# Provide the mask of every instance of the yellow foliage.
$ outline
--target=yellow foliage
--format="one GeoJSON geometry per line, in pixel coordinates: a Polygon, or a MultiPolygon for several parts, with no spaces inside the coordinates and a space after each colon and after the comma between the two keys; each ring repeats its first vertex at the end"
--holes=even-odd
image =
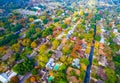
{"type": "Polygon", "coordinates": [[[29,21],[32,22],[34,21],[34,18],[29,18],[29,21]]]}
{"type": "Polygon", "coordinates": [[[54,27],[57,27],[61,25],[57,22],[53,24],[56,26],[54,27]]]}
{"type": "Polygon", "coordinates": [[[52,43],[52,49],[54,50],[55,49],[59,46],[60,42],[58,40],[54,40],[52,43]]]}
{"type": "Polygon", "coordinates": [[[64,62],[66,60],[66,56],[64,55],[60,57],[60,61],[64,62]]]}
{"type": "Polygon", "coordinates": [[[100,42],[99,44],[99,42],[95,42],[95,49],[98,49],[99,47],[100,42]]]}
{"type": "Polygon", "coordinates": [[[20,45],[18,42],[17,44],[13,44],[11,48],[13,51],[18,52],[19,51],[20,45]]]}
{"type": "Polygon", "coordinates": [[[47,46],[44,44],[40,46],[39,49],[40,54],[42,54],[47,50],[47,46]]]}
{"type": "Polygon", "coordinates": [[[100,34],[102,33],[100,26],[95,27],[97,28],[97,32],[95,33],[100,34]]]}
{"type": "Polygon", "coordinates": [[[81,63],[80,65],[82,70],[84,70],[85,71],[87,67],[85,64],[81,63]]]}
{"type": "Polygon", "coordinates": [[[25,46],[29,46],[31,41],[29,40],[31,39],[25,39],[22,41],[22,45],[25,46]]]}
{"type": "Polygon", "coordinates": [[[2,46],[4,47],[0,47],[0,53],[5,54],[6,50],[6,46],[2,46]]]}
{"type": "Polygon", "coordinates": [[[31,47],[34,48],[37,46],[36,42],[34,41],[31,43],[31,47]]]}
{"type": "Polygon", "coordinates": [[[78,14],[78,12],[74,12],[73,16],[77,16],[78,14]]]}
{"type": "Polygon", "coordinates": [[[30,23],[30,28],[32,28],[36,25],[32,23],[31,25],[30,23]]]}
{"type": "Polygon", "coordinates": [[[83,16],[84,13],[81,9],[80,12],[80,16],[83,16]]]}
{"type": "Polygon", "coordinates": [[[67,18],[64,20],[65,24],[69,25],[70,23],[71,18],[67,18]]]}
{"type": "Polygon", "coordinates": [[[90,47],[87,47],[85,51],[86,54],[89,54],[90,52],[90,47]]]}
{"type": "Polygon", "coordinates": [[[47,17],[44,16],[41,16],[40,19],[43,20],[47,17]]]}

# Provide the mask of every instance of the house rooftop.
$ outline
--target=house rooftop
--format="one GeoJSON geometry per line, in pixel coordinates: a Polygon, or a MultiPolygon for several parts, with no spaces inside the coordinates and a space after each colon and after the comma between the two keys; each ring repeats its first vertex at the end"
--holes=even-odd
{"type": "Polygon", "coordinates": [[[7,83],[12,77],[17,75],[18,74],[10,70],[9,70],[5,73],[0,74],[0,81],[3,83],[7,83]]]}
{"type": "Polygon", "coordinates": [[[80,68],[80,61],[77,57],[75,60],[74,58],[72,65],[78,67],[76,68],[80,68]]]}
{"type": "Polygon", "coordinates": [[[54,59],[52,58],[51,57],[46,65],[47,68],[52,69],[53,69],[55,62],[54,64],[54,59]]]}

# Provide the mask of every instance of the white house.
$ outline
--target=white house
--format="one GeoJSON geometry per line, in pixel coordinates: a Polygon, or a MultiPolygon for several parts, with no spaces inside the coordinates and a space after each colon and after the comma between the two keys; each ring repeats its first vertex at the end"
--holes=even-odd
{"type": "Polygon", "coordinates": [[[10,80],[12,77],[17,75],[18,74],[10,70],[9,70],[5,73],[0,74],[0,81],[3,83],[7,83],[9,80],[10,82],[10,80]]]}

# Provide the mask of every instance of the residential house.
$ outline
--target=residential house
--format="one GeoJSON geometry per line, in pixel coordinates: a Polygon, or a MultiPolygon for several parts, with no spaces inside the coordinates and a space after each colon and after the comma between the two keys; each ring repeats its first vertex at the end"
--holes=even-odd
{"type": "Polygon", "coordinates": [[[10,80],[12,77],[17,75],[18,74],[10,70],[9,70],[5,73],[0,74],[0,81],[3,83],[7,83],[9,80],[10,82],[10,80]]]}
{"type": "Polygon", "coordinates": [[[105,56],[101,56],[100,55],[98,64],[103,66],[107,66],[108,65],[107,60],[105,56]]]}
{"type": "Polygon", "coordinates": [[[72,76],[68,78],[69,82],[72,83],[80,83],[78,79],[76,78],[78,77],[72,76]]]}
{"type": "Polygon", "coordinates": [[[75,71],[76,76],[77,75],[80,75],[80,71],[81,70],[77,69],[71,67],[68,67],[66,73],[68,74],[66,75],[71,75],[71,72],[72,70],[75,71]]]}
{"type": "Polygon", "coordinates": [[[10,56],[11,58],[11,56],[13,53],[14,52],[10,49],[9,48],[6,52],[6,53],[1,59],[4,61],[8,59],[10,56]]]}
{"type": "Polygon", "coordinates": [[[58,47],[57,50],[62,50],[63,46],[62,42],[58,47]]]}
{"type": "Polygon", "coordinates": [[[38,53],[35,51],[33,51],[30,55],[30,57],[33,57],[37,55],[38,53]]]}
{"type": "Polygon", "coordinates": [[[73,66],[74,66],[78,68],[80,68],[80,59],[76,58],[77,59],[73,59],[72,67],[73,66]]]}
{"type": "Polygon", "coordinates": [[[51,69],[53,69],[54,65],[55,65],[53,57],[52,59],[51,57],[46,65],[46,68],[51,69]]]}
{"type": "Polygon", "coordinates": [[[85,51],[87,47],[85,43],[83,43],[82,46],[82,51],[85,51]]]}
{"type": "Polygon", "coordinates": [[[118,45],[120,45],[120,36],[115,36],[117,37],[112,40],[118,45]]]}
{"type": "Polygon", "coordinates": [[[63,53],[61,51],[55,50],[54,53],[55,58],[58,59],[61,57],[63,53]]]}
{"type": "Polygon", "coordinates": [[[104,81],[102,80],[98,80],[97,83],[104,83],[104,81]]]}
{"type": "Polygon", "coordinates": [[[44,69],[40,71],[40,74],[42,81],[46,81],[48,77],[48,71],[45,69],[44,69]]]}

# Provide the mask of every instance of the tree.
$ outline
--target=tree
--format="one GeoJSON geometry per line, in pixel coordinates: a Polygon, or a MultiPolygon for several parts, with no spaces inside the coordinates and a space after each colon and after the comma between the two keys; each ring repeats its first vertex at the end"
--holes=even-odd
{"type": "Polygon", "coordinates": [[[68,54],[71,53],[70,46],[69,45],[65,45],[64,47],[63,45],[62,51],[64,54],[68,54]]]}
{"type": "Polygon", "coordinates": [[[15,61],[17,61],[21,59],[20,54],[19,53],[15,53],[14,55],[15,61]]]}
{"type": "Polygon", "coordinates": [[[32,22],[34,21],[34,18],[29,18],[29,21],[32,22]]]}
{"type": "Polygon", "coordinates": [[[55,19],[54,20],[55,23],[59,21],[59,19],[57,18],[55,19]]]}
{"type": "Polygon", "coordinates": [[[17,39],[19,37],[18,34],[12,34],[12,33],[8,35],[3,37],[4,38],[1,38],[0,42],[0,46],[6,45],[7,44],[13,40],[13,39],[17,39]]]}
{"type": "Polygon", "coordinates": [[[55,78],[52,80],[52,83],[63,83],[61,82],[65,83],[69,83],[67,81],[67,77],[65,72],[56,72],[54,75],[55,78]]]}
{"type": "Polygon", "coordinates": [[[67,26],[68,25],[70,24],[70,18],[66,18],[64,22],[67,26]]]}
{"type": "Polygon", "coordinates": [[[27,78],[24,83],[30,83],[30,78],[27,78]]]}
{"type": "Polygon", "coordinates": [[[12,50],[16,52],[18,52],[19,51],[21,46],[20,45],[18,42],[17,44],[13,44],[11,47],[12,50]]]}
{"type": "Polygon", "coordinates": [[[86,71],[87,66],[85,64],[81,63],[80,65],[82,70],[86,71]]]}
{"type": "Polygon", "coordinates": [[[81,10],[80,12],[80,16],[83,16],[84,14],[85,13],[81,10]]]}
{"type": "Polygon", "coordinates": [[[38,62],[41,67],[44,68],[46,63],[48,62],[48,56],[41,54],[43,55],[39,55],[37,59],[38,59],[39,62],[38,62]]]}
{"type": "Polygon", "coordinates": [[[61,24],[61,26],[64,30],[65,29],[67,28],[67,24],[63,23],[65,24],[61,24]]]}
{"type": "Polygon", "coordinates": [[[40,46],[39,49],[39,54],[43,54],[47,49],[47,48],[46,44],[44,44],[40,46]]]}
{"type": "Polygon", "coordinates": [[[31,43],[31,47],[34,48],[37,46],[36,42],[34,41],[31,43]]]}
{"type": "Polygon", "coordinates": [[[38,69],[34,69],[36,68],[32,69],[32,75],[37,75],[38,73],[38,69]]]}
{"type": "Polygon", "coordinates": [[[52,28],[48,28],[44,30],[42,34],[43,37],[45,37],[49,35],[52,35],[53,31],[52,28]]]}
{"type": "Polygon", "coordinates": [[[29,27],[31,28],[35,28],[35,24],[31,23],[29,27]]]}
{"type": "Polygon", "coordinates": [[[96,35],[95,38],[96,41],[100,41],[101,40],[101,36],[100,35],[96,35]]]}
{"type": "Polygon", "coordinates": [[[119,76],[120,74],[120,55],[117,55],[113,57],[113,60],[115,64],[116,70],[116,72],[119,76]]]}
{"type": "Polygon", "coordinates": [[[34,60],[31,60],[27,58],[24,58],[24,61],[15,65],[13,68],[13,71],[17,72],[18,74],[22,75],[27,74],[25,73],[32,71],[30,70],[34,68],[34,60]]]}
{"type": "Polygon", "coordinates": [[[89,60],[86,58],[80,58],[80,63],[82,63],[86,65],[86,66],[89,65],[89,60]]]}
{"type": "Polygon", "coordinates": [[[10,46],[18,42],[17,39],[13,39],[15,40],[11,40],[9,43],[10,46]]]}
{"type": "Polygon", "coordinates": [[[60,58],[60,61],[63,62],[66,60],[66,56],[64,55],[63,54],[60,58]]]}
{"type": "Polygon", "coordinates": [[[116,83],[116,78],[115,71],[111,69],[107,68],[104,70],[106,70],[107,78],[108,79],[104,82],[107,83],[116,83]]]}
{"type": "Polygon", "coordinates": [[[11,83],[18,83],[19,79],[17,76],[14,76],[10,79],[11,83]]]}
{"type": "Polygon", "coordinates": [[[67,67],[64,63],[59,67],[59,70],[57,71],[65,71],[67,67]]]}
{"type": "Polygon", "coordinates": [[[71,64],[73,60],[73,58],[69,56],[66,61],[66,65],[71,64]]]}
{"type": "MultiPolygon", "coordinates": [[[[7,50],[6,46],[2,46],[1,48],[0,46],[0,55],[3,55],[6,53],[6,48],[7,50]]],[[[0,56],[0,57],[1,57],[2,56],[0,56]]]]}
{"type": "Polygon", "coordinates": [[[48,19],[46,17],[43,21],[44,24],[47,24],[48,23],[48,19]]]}
{"type": "Polygon", "coordinates": [[[22,25],[18,23],[13,27],[10,29],[14,32],[16,32],[23,28],[23,25],[22,25]]]}
{"type": "Polygon", "coordinates": [[[33,76],[30,77],[30,82],[34,83],[35,81],[35,77],[33,76]]]}
{"type": "Polygon", "coordinates": [[[56,49],[59,45],[60,44],[59,40],[54,40],[52,43],[52,49],[56,49]]]}
{"type": "Polygon", "coordinates": [[[25,39],[22,41],[22,45],[25,46],[30,46],[30,41],[31,43],[30,39],[25,39]]]}
{"type": "Polygon", "coordinates": [[[61,15],[63,11],[62,10],[58,10],[56,13],[57,16],[60,16],[61,15]]]}

